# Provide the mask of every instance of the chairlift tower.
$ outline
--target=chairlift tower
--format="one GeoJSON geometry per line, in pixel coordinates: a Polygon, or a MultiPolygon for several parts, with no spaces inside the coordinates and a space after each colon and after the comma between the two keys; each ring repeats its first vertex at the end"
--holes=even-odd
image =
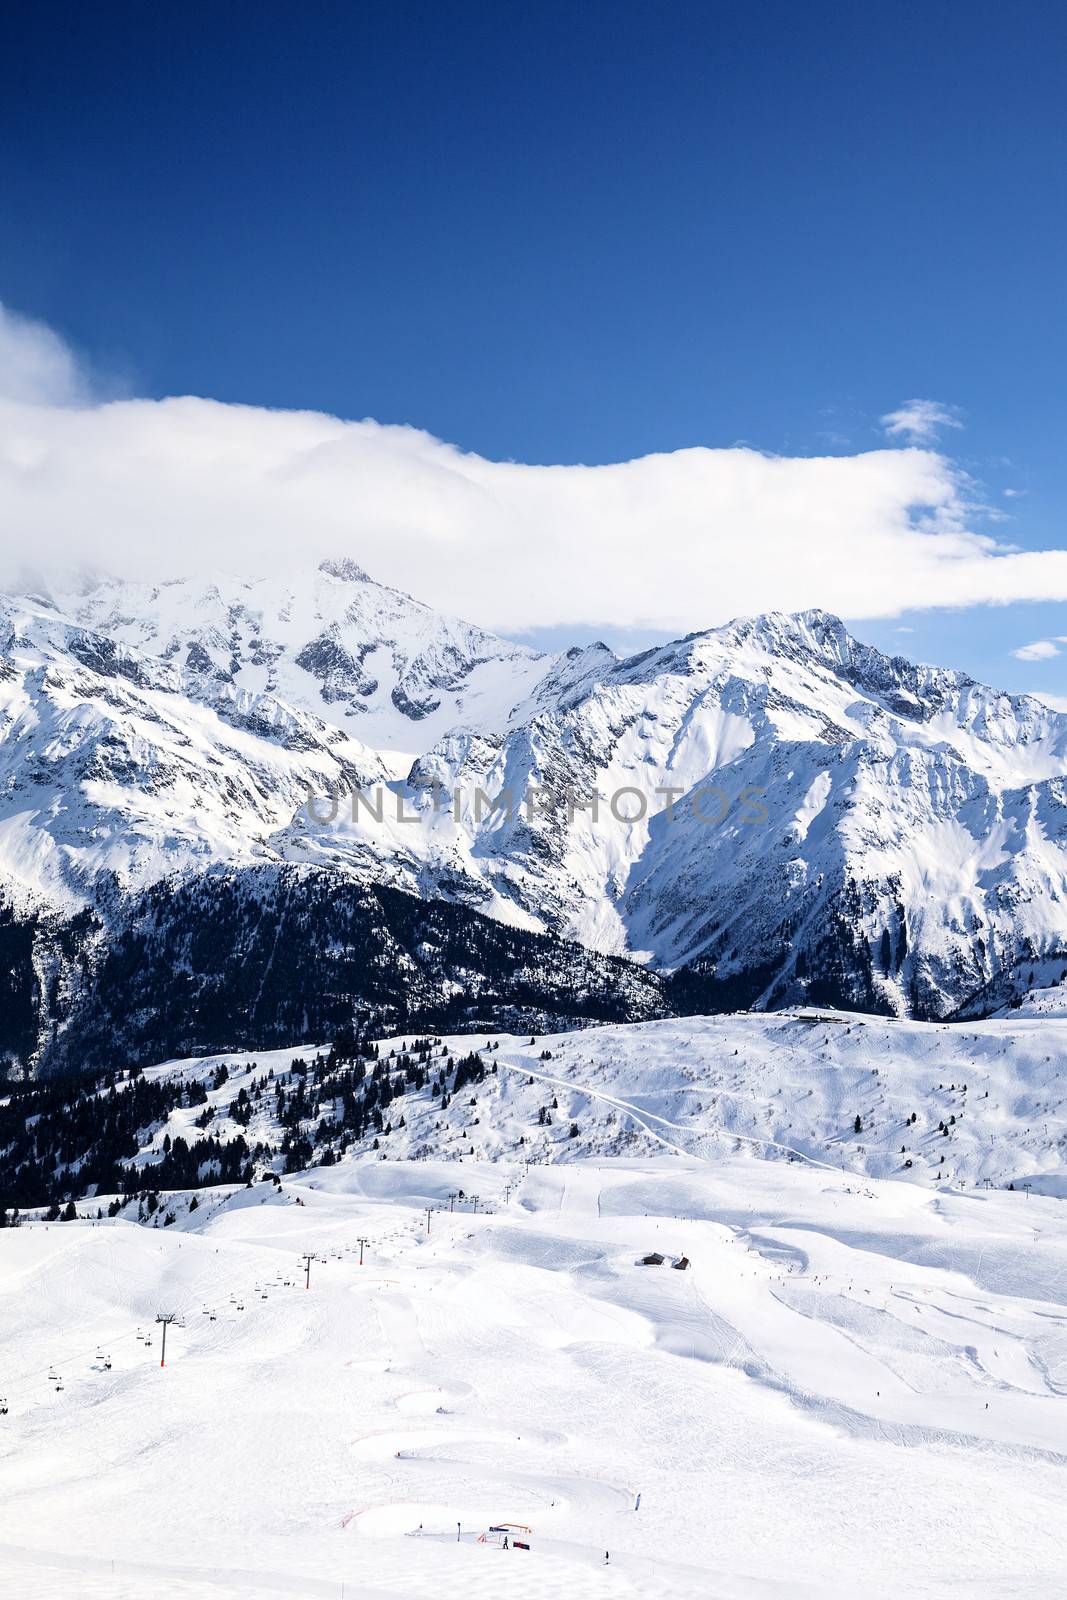
{"type": "Polygon", "coordinates": [[[159,1312],[155,1319],[157,1323],[162,1325],[162,1342],[160,1368],[165,1367],[166,1334],[168,1326],[172,1324],[182,1325],[181,1319],[177,1313],[171,1312],[159,1312]]]}

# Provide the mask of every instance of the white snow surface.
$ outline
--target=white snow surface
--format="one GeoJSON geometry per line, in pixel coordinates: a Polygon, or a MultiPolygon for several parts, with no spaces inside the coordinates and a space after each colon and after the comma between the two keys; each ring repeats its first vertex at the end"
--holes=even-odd
{"type": "Polygon", "coordinates": [[[734,1154],[706,1162],[662,1153],[655,1157],[539,1165],[361,1160],[252,1189],[201,1194],[200,1209],[167,1229],[115,1223],[32,1224],[0,1234],[0,1369],[10,1410],[0,1426],[0,1559],[10,1600],[167,1595],[233,1600],[246,1595],[494,1597],[787,1597],[845,1596],[1046,1597],[1059,1593],[1067,1556],[1062,1514],[1067,1414],[1067,1223],[1060,1201],[1020,1194],[935,1192],[734,1154]],[[496,1523],[528,1525],[528,1553],[477,1541],[496,1523]],[[161,1371],[158,1310],[179,1311],[161,1371]],[[447,1209],[458,1187],[489,1210],[447,1209]],[[668,1257],[660,1268],[636,1264],[652,1250],[668,1257]],[[302,1252],[316,1253],[305,1291],[302,1252]]]}
{"type": "MultiPolygon", "coordinates": [[[[326,1167],[245,1188],[166,1195],[154,1227],[94,1218],[97,1201],[80,1204],[84,1220],[0,1232],[0,1546],[5,1596],[26,1600],[66,1597],[308,1595],[478,1597],[665,1596],[760,1600],[841,1595],[1049,1600],[1067,1571],[1067,1220],[1058,1165],[1064,1134],[1059,1084],[1067,1021],[1024,1017],[953,1028],[811,1012],[794,1016],[696,1019],[535,1039],[445,1039],[456,1055],[478,1044],[490,1073],[443,1112],[411,1093],[391,1105],[406,1125],[326,1167]],[[907,1136],[921,1158],[905,1178],[892,1151],[914,1100],[923,1119],[907,1136]],[[531,1551],[505,1550],[478,1537],[502,1522],[529,1526],[531,1551]],[[159,1310],[181,1313],[160,1369],[159,1310]],[[947,1140],[931,1131],[951,1105],[958,1119],[947,1140]],[[940,1142],[949,1149],[950,1180],[932,1159],[940,1142]],[[432,1135],[438,1155],[413,1159],[432,1135]],[[556,1097],[548,1129],[536,1112],[556,1097]],[[315,1255],[306,1291],[302,1253],[315,1255]]],[[[284,1076],[297,1050],[161,1064],[150,1073],[208,1079],[222,1059],[230,1069],[211,1130],[225,1136],[225,1104],[255,1077],[284,1076]]],[[[164,1132],[190,1134],[181,1110],[145,1144],[146,1182],[164,1132]]],[[[254,1117],[249,1139],[272,1132],[254,1117]]]]}

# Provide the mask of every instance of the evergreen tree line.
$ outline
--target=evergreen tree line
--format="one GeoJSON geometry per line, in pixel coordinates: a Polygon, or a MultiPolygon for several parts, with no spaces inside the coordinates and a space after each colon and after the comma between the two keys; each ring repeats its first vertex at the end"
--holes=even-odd
{"type": "MultiPolygon", "coordinates": [[[[0,1109],[0,1227],[10,1220],[9,1211],[49,1205],[57,1217],[66,1215],[70,1202],[100,1193],[129,1197],[152,1191],[251,1182],[257,1170],[299,1171],[318,1160],[329,1166],[354,1144],[388,1132],[405,1121],[393,1108],[409,1092],[426,1090],[446,1108],[454,1094],[485,1078],[486,1068],[477,1051],[454,1060],[438,1041],[420,1037],[383,1057],[376,1044],[345,1031],[328,1053],[291,1059],[289,1073],[276,1076],[273,1069],[239,1087],[223,1113],[244,1130],[262,1113],[281,1134],[276,1147],[262,1139],[253,1142],[242,1132],[221,1137],[210,1130],[218,1114],[204,1082],[173,1077],[148,1080],[139,1067],[10,1086],[0,1109]],[[175,1110],[194,1109],[197,1138],[165,1135],[157,1155],[147,1163],[135,1160],[175,1110]]],[[[220,1063],[209,1082],[216,1094],[229,1082],[230,1070],[220,1063]]]]}

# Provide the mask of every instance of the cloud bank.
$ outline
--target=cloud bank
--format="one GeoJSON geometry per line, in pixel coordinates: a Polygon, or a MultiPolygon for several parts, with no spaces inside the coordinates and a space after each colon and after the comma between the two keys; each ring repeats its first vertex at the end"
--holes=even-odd
{"type": "Polygon", "coordinates": [[[5,314],[0,329],[0,576],[89,565],[144,579],[224,568],[257,575],[283,568],[299,569],[328,555],[352,555],[376,577],[488,627],[516,632],[541,626],[579,624],[689,631],[747,612],[821,605],[852,619],[890,616],[908,608],[1067,597],[1067,551],[1018,552],[968,528],[968,482],[946,457],[928,448],[885,448],[847,457],[785,458],[744,448],[688,449],[608,466],[533,466],[484,460],[414,429],[186,398],[97,401],[75,359],[50,330],[5,314]]]}

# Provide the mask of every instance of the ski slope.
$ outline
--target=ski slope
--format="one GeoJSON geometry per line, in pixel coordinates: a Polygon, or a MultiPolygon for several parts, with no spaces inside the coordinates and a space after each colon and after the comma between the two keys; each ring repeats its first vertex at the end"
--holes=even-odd
{"type": "Polygon", "coordinates": [[[975,1596],[1035,1600],[1060,1593],[1067,1564],[1067,1219],[1056,1198],[875,1179],[722,1147],[711,1160],[658,1145],[655,1153],[554,1162],[352,1159],[272,1184],[173,1198],[173,1227],[114,1222],[33,1223],[0,1234],[0,1388],[10,1407],[0,1422],[0,1565],[4,1597],[217,1600],[255,1596],[612,1597],[975,1596]],[[528,1553],[477,1542],[497,1522],[530,1525],[528,1553]],[[182,1312],[159,1368],[158,1310],[182,1312]],[[666,1255],[662,1267],[636,1265],[651,1250],[666,1255]],[[316,1254],[305,1290],[302,1252],[316,1254]]]}

